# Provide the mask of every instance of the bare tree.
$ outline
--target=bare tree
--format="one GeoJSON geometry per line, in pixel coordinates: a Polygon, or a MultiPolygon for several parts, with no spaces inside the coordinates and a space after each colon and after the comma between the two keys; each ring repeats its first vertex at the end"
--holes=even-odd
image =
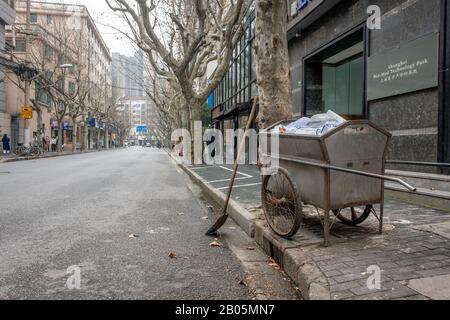
{"type": "Polygon", "coordinates": [[[259,92],[260,109],[258,117],[258,123],[259,127],[264,128],[280,120],[286,119],[292,117],[292,95],[290,83],[290,71],[288,51],[287,32],[287,20],[288,12],[287,1],[271,0],[256,0],[256,25],[255,50],[257,81],[259,92]]]}
{"type": "Polygon", "coordinates": [[[201,119],[201,107],[209,95],[218,85],[228,69],[233,50],[242,33],[241,23],[245,7],[246,0],[218,0],[214,1],[202,0],[105,0],[110,8],[117,12],[121,12],[131,29],[138,45],[147,55],[149,60],[157,74],[177,82],[184,99],[183,111],[187,129],[192,130],[192,121],[201,119]],[[217,61],[217,68],[209,81],[204,81],[208,64],[213,61],[217,61]],[[198,85],[198,81],[203,79],[202,85],[198,85]]]}

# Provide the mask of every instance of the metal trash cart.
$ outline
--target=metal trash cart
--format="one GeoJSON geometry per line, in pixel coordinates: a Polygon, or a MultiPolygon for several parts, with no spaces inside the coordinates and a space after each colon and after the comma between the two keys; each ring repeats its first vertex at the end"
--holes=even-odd
{"type": "Polygon", "coordinates": [[[368,121],[349,121],[321,136],[302,135],[271,132],[273,128],[281,124],[286,124],[293,121],[284,121],[276,124],[259,134],[262,141],[271,141],[272,135],[279,135],[279,155],[272,152],[270,143],[261,143],[262,162],[267,163],[278,158],[280,168],[272,174],[264,176],[262,186],[262,205],[268,224],[275,233],[285,238],[290,238],[298,232],[302,219],[302,202],[316,207],[324,230],[325,246],[330,244],[330,231],[333,226],[330,217],[332,212],[342,223],[352,226],[360,225],[373,213],[379,221],[379,233],[383,232],[384,198],[384,180],[395,181],[413,192],[417,189],[397,178],[385,176],[385,163],[387,147],[391,137],[388,132],[368,121]],[[380,204],[380,210],[377,214],[374,206],[380,204]],[[322,218],[319,209],[324,211],[322,218]]]}

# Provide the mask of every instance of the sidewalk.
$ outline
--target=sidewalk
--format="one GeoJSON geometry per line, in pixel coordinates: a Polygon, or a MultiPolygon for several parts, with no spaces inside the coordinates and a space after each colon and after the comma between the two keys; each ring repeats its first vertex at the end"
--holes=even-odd
{"type": "Polygon", "coordinates": [[[78,152],[65,151],[60,153],[50,152],[43,154],[45,155],[37,156],[18,157],[14,155],[3,156],[5,155],[1,154],[0,157],[0,163],[6,163],[23,161],[34,160],[49,158],[59,157],[66,156],[82,154],[92,153],[111,150],[116,150],[114,149],[103,149],[101,150],[90,150],[82,152],[76,151],[78,152]]]}
{"type": "MultiPolygon", "coordinates": [[[[408,204],[392,200],[386,200],[384,235],[377,233],[377,220],[373,217],[358,227],[349,227],[337,222],[332,231],[332,245],[327,248],[323,247],[322,229],[313,207],[304,207],[305,218],[298,234],[290,242],[273,234],[265,222],[260,206],[260,197],[261,181],[258,170],[251,166],[242,166],[239,171],[229,210],[231,216],[286,272],[298,286],[303,296],[308,299],[377,299],[450,299],[450,213],[408,204]],[[371,265],[381,268],[381,289],[370,290],[367,284],[371,265]]],[[[222,206],[229,181],[231,166],[199,167],[181,167],[203,188],[205,192],[222,206]]]]}

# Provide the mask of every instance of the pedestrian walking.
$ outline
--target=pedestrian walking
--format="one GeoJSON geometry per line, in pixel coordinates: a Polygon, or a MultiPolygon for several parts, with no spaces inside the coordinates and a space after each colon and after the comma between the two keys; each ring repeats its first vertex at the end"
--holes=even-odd
{"type": "Polygon", "coordinates": [[[11,149],[10,146],[10,139],[7,134],[4,134],[3,138],[2,139],[3,150],[3,154],[9,154],[11,149]]]}
{"type": "Polygon", "coordinates": [[[57,150],[57,145],[58,141],[57,137],[53,137],[51,142],[52,144],[52,152],[56,152],[57,150]]]}
{"type": "Polygon", "coordinates": [[[46,136],[42,136],[42,148],[45,153],[47,150],[47,141],[45,137],[46,136]]]}
{"type": "Polygon", "coordinates": [[[46,144],[46,150],[44,151],[49,152],[51,151],[51,140],[48,136],[45,138],[46,144]]]}

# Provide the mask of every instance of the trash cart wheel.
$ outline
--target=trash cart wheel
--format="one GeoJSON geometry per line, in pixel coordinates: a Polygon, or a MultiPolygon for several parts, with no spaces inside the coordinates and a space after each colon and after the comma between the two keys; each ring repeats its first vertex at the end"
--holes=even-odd
{"type": "Polygon", "coordinates": [[[302,209],[301,202],[296,184],[294,183],[285,169],[280,168],[278,172],[272,175],[264,176],[262,188],[262,205],[265,215],[267,221],[272,230],[278,235],[288,239],[295,235],[300,228],[302,213],[302,209]]]}
{"type": "Polygon", "coordinates": [[[364,222],[370,215],[372,211],[373,207],[374,206],[368,205],[370,206],[354,207],[348,208],[340,210],[333,210],[333,212],[338,219],[343,223],[350,226],[356,226],[364,222]]]}

